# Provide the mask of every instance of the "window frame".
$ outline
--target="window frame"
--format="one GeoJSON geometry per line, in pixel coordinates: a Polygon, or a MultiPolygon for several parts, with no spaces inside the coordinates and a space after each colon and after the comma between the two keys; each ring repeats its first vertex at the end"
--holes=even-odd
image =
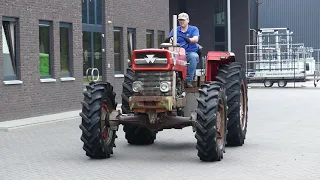
{"type": "Polygon", "coordinates": [[[154,37],[154,30],[152,30],[148,29],[147,31],[146,29],[146,48],[154,48],[155,44],[153,43],[155,42],[154,37]],[[150,33],[151,35],[151,47],[148,47],[147,41],[147,37],[150,33]]]}
{"type": "Polygon", "coordinates": [[[161,30],[159,30],[158,29],[157,34],[158,47],[159,49],[162,43],[165,39],[165,31],[161,30]],[[162,35],[163,37],[163,39],[159,40],[159,35],[162,35]]]}
{"type": "MultiPolygon", "coordinates": [[[[66,28],[68,28],[68,54],[69,52],[68,61],[68,68],[69,72],[67,73],[65,73],[61,72],[61,44],[60,45],[60,76],[63,77],[73,77],[73,72],[74,74],[73,67],[73,27],[72,23],[62,22],[60,22],[59,25],[59,33],[61,29],[60,29],[61,27],[66,28]]],[[[59,34],[59,35],[61,39],[60,32],[59,34]]],[[[61,41],[59,42],[61,43],[61,41]]]]}
{"type": "MultiPolygon", "coordinates": [[[[114,27],[113,30],[113,35],[114,37],[114,32],[120,32],[119,48],[120,52],[119,51],[120,63],[120,70],[116,70],[115,65],[115,58],[114,61],[114,74],[124,74],[124,69],[123,54],[123,28],[121,27],[114,27]]],[[[115,55],[115,51],[114,49],[113,53],[113,57],[115,55]]],[[[114,45],[113,43],[113,48],[115,49],[114,46],[114,45]]],[[[114,41],[114,38],[113,39],[114,41]]]]}
{"type": "MultiPolygon", "coordinates": [[[[38,31],[39,29],[39,41],[40,39],[40,26],[49,27],[49,54],[50,52],[49,59],[49,76],[42,76],[40,73],[40,59],[39,55],[40,53],[40,49],[38,50],[39,52],[38,56],[39,58],[39,71],[40,79],[54,78],[54,73],[53,50],[53,22],[49,20],[39,20],[38,31]]],[[[40,44],[39,45],[40,47],[40,44]]]]}
{"type": "MultiPolygon", "coordinates": [[[[20,25],[19,18],[15,17],[13,17],[3,16],[1,22],[2,22],[1,27],[1,31],[2,33],[3,23],[4,21],[15,22],[15,26],[16,28],[14,33],[15,41],[14,40],[15,45],[14,47],[15,51],[14,56],[15,54],[15,61],[14,59],[15,65],[14,71],[15,75],[13,76],[8,76],[4,74],[3,75],[4,81],[20,80],[21,78],[20,74],[21,76],[20,67],[21,69],[20,62],[20,25]]],[[[2,39],[1,43],[3,43],[4,39],[2,39]]],[[[4,58],[2,61],[4,62],[4,58]]],[[[4,69],[4,64],[3,67],[4,69]]]]}
{"type": "Polygon", "coordinates": [[[214,20],[213,39],[213,49],[216,50],[218,49],[216,47],[220,46],[224,46],[224,49],[226,49],[228,44],[227,29],[227,27],[226,2],[222,0],[219,0],[215,2],[214,15],[214,20]],[[224,41],[217,41],[216,36],[222,36],[219,34],[217,34],[219,28],[223,28],[222,27],[224,28],[224,35],[223,37],[224,41]],[[218,23],[217,20],[223,20],[223,22],[222,23],[218,23]]]}
{"type": "Polygon", "coordinates": [[[82,15],[84,18],[82,18],[82,24],[99,25],[103,25],[104,17],[104,0],[86,0],[86,3],[82,1],[84,1],[84,0],[81,1],[82,5],[81,4],[82,10],[82,15]],[[101,3],[101,9],[100,13],[101,18],[99,23],[97,23],[98,15],[97,11],[98,9],[97,5],[97,1],[100,1],[101,3]],[[93,17],[94,21],[92,24],[90,21],[90,12],[91,14],[90,7],[90,1],[92,1],[94,7],[93,12],[93,17]],[[84,6],[86,9],[86,10],[85,14],[83,14],[84,6]],[[85,19],[85,22],[84,20],[85,19]]]}

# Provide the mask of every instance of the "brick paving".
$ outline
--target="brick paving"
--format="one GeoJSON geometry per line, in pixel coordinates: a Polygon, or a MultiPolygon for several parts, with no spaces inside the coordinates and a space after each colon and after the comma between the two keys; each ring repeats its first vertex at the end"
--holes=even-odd
{"type": "Polygon", "coordinates": [[[304,179],[313,180],[320,179],[320,151],[320,112],[318,112],[320,105],[320,92],[316,89],[249,89],[249,129],[244,146],[235,148],[228,147],[222,161],[214,163],[201,163],[196,154],[194,134],[190,128],[179,130],[167,130],[160,132],[154,145],[148,146],[131,146],[126,143],[122,129],[118,133],[119,137],[116,142],[117,147],[112,158],[104,160],[91,160],[85,156],[80,139],[81,132],[78,127],[80,119],[41,125],[19,129],[7,132],[0,132],[0,179],[6,180],[27,179],[35,180],[40,179],[60,180],[113,179],[129,180],[158,179],[217,179],[270,180],[278,179],[295,180],[304,179]]]}

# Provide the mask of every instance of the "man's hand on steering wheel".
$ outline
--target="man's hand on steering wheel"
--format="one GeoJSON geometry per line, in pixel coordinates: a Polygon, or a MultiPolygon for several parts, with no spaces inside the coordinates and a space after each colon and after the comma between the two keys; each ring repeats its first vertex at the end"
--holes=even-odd
{"type": "Polygon", "coordinates": [[[188,38],[180,36],[181,37],[189,44],[191,43],[191,40],[188,38]]]}

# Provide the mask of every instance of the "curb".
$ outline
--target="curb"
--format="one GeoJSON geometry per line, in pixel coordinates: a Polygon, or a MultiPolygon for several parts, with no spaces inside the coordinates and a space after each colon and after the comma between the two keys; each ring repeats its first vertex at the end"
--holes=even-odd
{"type": "MultiPolygon", "coordinates": [[[[14,120],[4,121],[5,122],[0,122],[0,131],[4,131],[7,132],[11,130],[27,127],[38,125],[51,123],[65,121],[72,120],[81,119],[80,115],[78,114],[82,111],[80,110],[74,110],[76,111],[71,111],[53,114],[40,116],[28,118],[14,120]]],[[[121,112],[121,104],[118,104],[116,110],[121,112]]]]}
{"type": "Polygon", "coordinates": [[[73,120],[81,118],[79,114],[81,111],[82,110],[78,110],[74,111],[71,111],[60,113],[53,114],[40,116],[28,118],[13,120],[6,121],[2,122],[0,122],[0,131],[6,131],[6,132],[11,130],[20,128],[27,127],[44,124],[57,122],[64,121],[73,120]]]}

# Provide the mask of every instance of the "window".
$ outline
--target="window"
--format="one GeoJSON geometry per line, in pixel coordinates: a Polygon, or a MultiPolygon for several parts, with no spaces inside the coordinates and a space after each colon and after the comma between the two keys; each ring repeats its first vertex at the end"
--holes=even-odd
{"type": "Polygon", "coordinates": [[[226,5],[226,1],[224,0],[217,0],[216,2],[215,0],[214,9],[214,16],[215,24],[220,25],[225,25],[225,17],[226,5]]]}
{"type": "Polygon", "coordinates": [[[217,45],[215,45],[215,51],[226,51],[225,46],[226,45],[219,44],[217,45]]]}
{"type": "Polygon", "coordinates": [[[225,26],[216,26],[215,29],[215,42],[226,42],[226,33],[225,26]]]}
{"type": "Polygon", "coordinates": [[[306,71],[308,71],[310,70],[310,66],[309,63],[306,63],[306,69],[305,67],[306,71]]]}
{"type": "Polygon", "coordinates": [[[149,48],[153,48],[154,46],[154,34],[152,30],[147,30],[146,39],[146,47],[149,48]]]}
{"type": "Polygon", "coordinates": [[[222,12],[218,12],[220,13],[216,13],[215,16],[215,24],[222,25],[226,24],[225,23],[225,15],[224,14],[226,13],[222,12]]]}
{"type": "Polygon", "coordinates": [[[60,69],[61,77],[70,77],[72,76],[71,72],[72,64],[72,28],[71,30],[72,24],[62,23],[60,25],[60,69]]]}
{"type": "Polygon", "coordinates": [[[88,19],[87,21],[88,15],[88,11],[89,13],[87,6],[88,8],[87,2],[88,4],[88,0],[82,0],[82,23],[88,23],[88,19]]]}
{"type": "Polygon", "coordinates": [[[122,32],[121,28],[114,28],[114,69],[116,73],[118,73],[122,74],[123,72],[123,62],[121,56],[121,46],[122,38],[121,36],[122,32]]]}
{"type": "Polygon", "coordinates": [[[132,56],[133,49],[134,51],[136,47],[136,42],[135,37],[136,39],[135,29],[128,29],[127,33],[127,37],[128,53],[128,59],[131,60],[132,56]]]}
{"type": "Polygon", "coordinates": [[[216,0],[214,6],[214,47],[216,51],[225,51],[227,46],[227,31],[225,19],[226,19],[226,1],[222,0],[216,0]]]}
{"type": "Polygon", "coordinates": [[[179,7],[179,12],[183,12],[188,13],[187,10],[187,6],[190,5],[186,3],[189,3],[185,0],[180,0],[178,1],[179,7]]]}
{"type": "Polygon", "coordinates": [[[52,27],[51,22],[45,21],[40,21],[39,28],[39,41],[40,69],[40,77],[43,78],[47,78],[51,77],[52,69],[51,67],[52,63],[52,27]]]}
{"type": "Polygon", "coordinates": [[[101,0],[82,0],[82,23],[89,24],[97,24],[101,25],[102,24],[103,10],[103,1],[101,0]]]}
{"type": "Polygon", "coordinates": [[[19,75],[18,74],[18,66],[19,68],[18,62],[19,57],[18,59],[19,52],[18,47],[18,39],[17,35],[18,29],[18,19],[4,17],[2,23],[2,28],[1,26],[2,34],[2,38],[3,56],[4,80],[17,80],[19,75]]]}
{"type": "Polygon", "coordinates": [[[163,43],[165,39],[165,32],[163,31],[158,31],[158,37],[157,35],[158,39],[158,48],[160,48],[161,43],[163,43]]]}

